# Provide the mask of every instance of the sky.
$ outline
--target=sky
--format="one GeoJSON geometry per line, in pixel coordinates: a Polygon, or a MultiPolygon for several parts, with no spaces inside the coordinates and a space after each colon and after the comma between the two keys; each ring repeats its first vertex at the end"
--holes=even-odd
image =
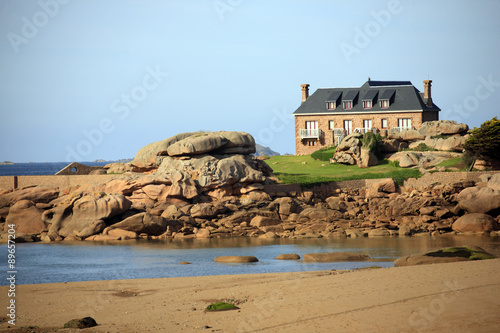
{"type": "Polygon", "coordinates": [[[385,0],[381,1],[323,0],[84,0],[0,0],[0,161],[27,162],[58,162],[112,160],[133,157],[141,147],[182,132],[227,130],[251,133],[258,143],[282,154],[295,153],[293,113],[301,102],[301,84],[308,83],[312,94],[317,88],[340,87],[359,87],[368,80],[409,80],[423,92],[423,80],[431,79],[433,101],[441,108],[440,119],[451,119],[475,127],[499,114],[500,84],[500,0],[443,0],[439,1],[385,0]]]}

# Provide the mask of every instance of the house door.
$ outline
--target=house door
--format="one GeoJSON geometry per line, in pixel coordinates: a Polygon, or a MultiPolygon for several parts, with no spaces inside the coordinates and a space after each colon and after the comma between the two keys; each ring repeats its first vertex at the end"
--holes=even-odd
{"type": "Polygon", "coordinates": [[[352,121],[350,120],[344,120],[344,131],[345,129],[348,135],[352,133],[352,121]]]}

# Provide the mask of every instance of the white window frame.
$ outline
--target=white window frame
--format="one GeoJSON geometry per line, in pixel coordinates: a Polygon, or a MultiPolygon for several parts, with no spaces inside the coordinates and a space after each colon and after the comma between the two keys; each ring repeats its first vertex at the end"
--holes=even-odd
{"type": "Polygon", "coordinates": [[[326,105],[327,103],[327,108],[328,110],[332,110],[336,109],[336,102],[327,102],[326,105]]]}
{"type": "Polygon", "coordinates": [[[368,130],[372,130],[370,129],[374,126],[372,126],[372,119],[364,119],[363,122],[363,128],[367,129],[368,130]]]}
{"type": "Polygon", "coordinates": [[[334,121],[333,120],[329,120],[329,130],[333,130],[335,128],[334,125],[334,121]]]}
{"type": "Polygon", "coordinates": [[[382,109],[386,109],[389,108],[390,104],[389,100],[381,100],[380,102],[380,106],[382,109]]]}
{"type": "Polygon", "coordinates": [[[363,108],[366,109],[370,109],[374,106],[373,105],[371,100],[365,100],[367,101],[363,101],[363,108]]]}
{"type": "Polygon", "coordinates": [[[352,133],[353,128],[352,127],[352,120],[345,120],[344,119],[343,124],[344,131],[345,129],[348,135],[352,133]],[[349,126],[346,126],[347,125],[349,126]]]}
{"type": "Polygon", "coordinates": [[[411,119],[412,118],[398,118],[398,127],[401,129],[412,128],[411,119]]]}
{"type": "Polygon", "coordinates": [[[386,118],[382,118],[384,119],[381,119],[381,128],[383,129],[387,129],[388,127],[388,120],[386,118]],[[385,121],[385,125],[384,127],[384,123],[385,121]]]}

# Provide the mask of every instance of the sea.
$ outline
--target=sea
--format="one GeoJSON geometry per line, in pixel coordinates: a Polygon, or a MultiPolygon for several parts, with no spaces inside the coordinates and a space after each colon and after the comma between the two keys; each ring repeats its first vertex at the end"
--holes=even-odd
{"type": "MultiPolygon", "coordinates": [[[[18,163],[6,165],[0,165],[0,176],[16,176],[39,175],[53,175],[71,163],[65,162],[43,162],[41,163],[18,163]]],[[[103,166],[107,164],[113,162],[78,162],[89,166],[103,166]]]]}

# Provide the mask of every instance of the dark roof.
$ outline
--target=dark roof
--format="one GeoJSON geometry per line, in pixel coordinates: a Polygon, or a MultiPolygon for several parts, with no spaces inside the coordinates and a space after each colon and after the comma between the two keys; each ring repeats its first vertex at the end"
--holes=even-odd
{"type": "Polygon", "coordinates": [[[410,81],[373,81],[369,80],[359,88],[322,88],[318,89],[304,101],[294,114],[325,114],[371,112],[384,112],[388,113],[402,111],[440,111],[440,108],[434,104],[431,108],[426,106],[419,90],[413,86],[410,81]],[[377,100],[390,99],[390,106],[386,109],[381,108],[377,100]],[[373,105],[371,109],[364,109],[361,100],[373,100],[373,105]],[[336,109],[332,110],[327,110],[326,101],[337,101],[336,109]],[[354,101],[351,109],[347,110],[343,109],[342,101],[354,101]],[[355,100],[358,95],[360,100],[355,100]]]}
{"type": "Polygon", "coordinates": [[[373,100],[378,94],[378,90],[374,89],[370,89],[372,90],[368,90],[366,94],[364,95],[363,100],[373,100]]]}

